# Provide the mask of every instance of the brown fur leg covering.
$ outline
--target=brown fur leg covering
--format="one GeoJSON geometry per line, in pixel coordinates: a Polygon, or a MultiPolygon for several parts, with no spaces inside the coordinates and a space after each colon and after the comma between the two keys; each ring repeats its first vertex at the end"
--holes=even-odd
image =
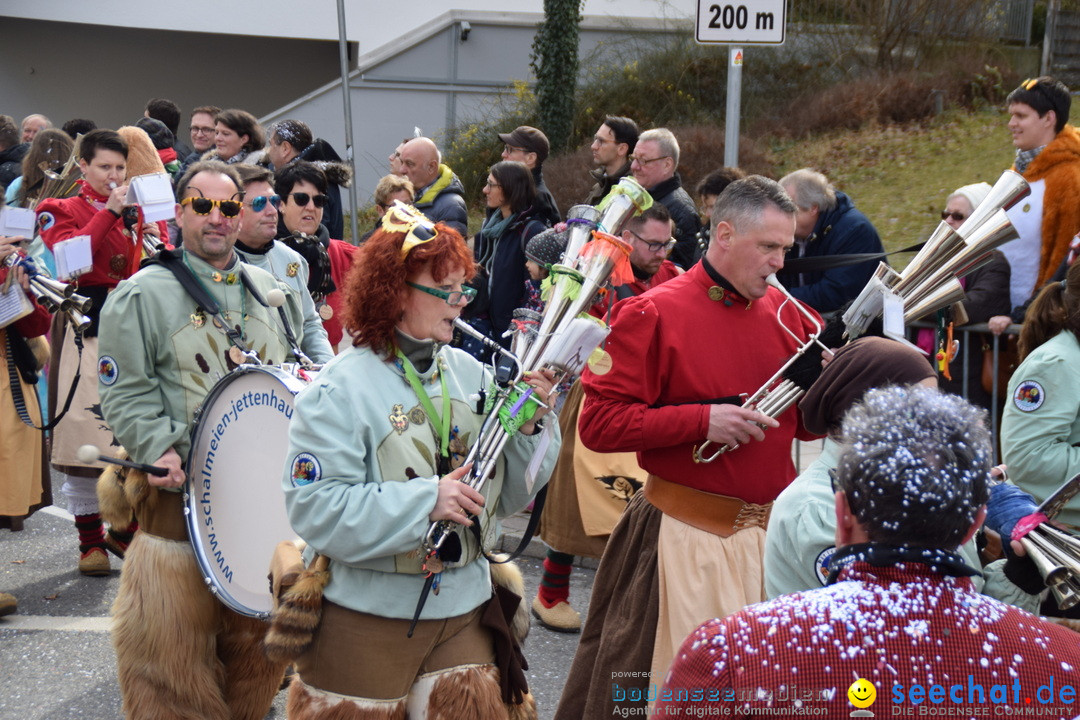
{"type": "Polygon", "coordinates": [[[125,717],[129,720],[229,720],[229,710],[222,696],[223,667],[215,652],[221,607],[207,589],[188,543],[164,540],[144,533],[137,533],[127,552],[118,593],[114,602],[112,638],[117,657],[117,667],[125,717]]]}
{"type": "MultiPolygon", "coordinates": [[[[133,509],[125,493],[125,485],[128,473],[135,473],[135,471],[110,464],[100,475],[97,482],[96,488],[101,516],[109,525],[118,528],[126,528],[134,521],[133,509]]],[[[127,459],[127,452],[121,452],[120,459],[127,459]]]]}
{"type": "Polygon", "coordinates": [[[225,668],[224,696],[231,713],[230,720],[261,720],[266,716],[281,685],[287,662],[274,662],[267,658],[263,650],[263,642],[269,624],[257,618],[246,617],[227,609],[222,609],[223,632],[218,640],[217,653],[225,668]]]}
{"type": "Polygon", "coordinates": [[[297,676],[290,687],[286,711],[286,715],[289,720],[406,720],[406,700],[370,700],[348,697],[325,692],[307,685],[297,676]]]}
{"type": "MultiPolygon", "coordinates": [[[[492,581],[498,585],[509,590],[521,598],[525,598],[525,587],[523,575],[517,564],[513,562],[493,563],[489,565],[492,581]]],[[[523,645],[529,633],[531,622],[529,610],[525,602],[520,602],[510,626],[511,633],[519,645],[523,645]]],[[[497,559],[505,556],[495,555],[497,559]]]]}
{"type": "MultiPolygon", "coordinates": [[[[508,720],[507,706],[502,702],[500,686],[496,667],[489,665],[453,668],[434,674],[435,680],[428,696],[426,720],[458,720],[463,717],[475,720],[508,720]]],[[[410,695],[418,690],[431,675],[419,679],[410,695]]]]}

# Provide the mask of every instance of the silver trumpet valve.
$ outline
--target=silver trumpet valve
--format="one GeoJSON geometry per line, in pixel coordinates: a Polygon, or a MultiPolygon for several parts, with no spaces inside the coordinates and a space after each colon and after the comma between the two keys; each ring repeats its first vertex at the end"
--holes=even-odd
{"type": "MultiPolygon", "coordinates": [[[[796,341],[798,348],[795,354],[761,387],[751,395],[747,396],[741,407],[755,409],[774,419],[778,417],[795,403],[805,392],[804,388],[783,377],[790,367],[805,353],[812,347],[816,345],[826,351],[830,350],[818,340],[823,328],[820,319],[792,296],[777,279],[774,273],[765,278],[767,283],[785,296],[784,302],[777,308],[776,319],[782,329],[796,341]],[[789,302],[814,326],[814,331],[807,336],[805,340],[785,324],[781,317],[784,308],[789,302]]],[[[707,440],[693,450],[692,456],[695,463],[711,463],[728,451],[737,449],[739,445],[722,444],[712,455],[705,455],[706,449],[713,444],[712,440],[707,440]]]]}
{"type": "Polygon", "coordinates": [[[92,321],[84,314],[90,311],[92,303],[91,299],[76,293],[73,285],[52,278],[37,266],[32,258],[16,253],[5,258],[5,263],[9,268],[22,267],[28,276],[30,289],[36,300],[51,313],[63,312],[67,314],[73,325],[79,331],[84,330],[92,321]]]}

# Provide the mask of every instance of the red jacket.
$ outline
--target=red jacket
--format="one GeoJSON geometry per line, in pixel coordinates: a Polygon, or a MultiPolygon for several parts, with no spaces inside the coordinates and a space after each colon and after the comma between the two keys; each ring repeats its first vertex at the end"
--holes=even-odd
{"type": "Polygon", "coordinates": [[[328,250],[331,274],[336,290],[326,296],[326,303],[334,310],[331,318],[323,321],[324,328],[327,332],[328,339],[331,345],[337,348],[344,335],[343,328],[341,322],[343,311],[343,292],[345,284],[357,247],[341,240],[330,239],[328,250]]]}
{"type": "MultiPolygon", "coordinates": [[[[80,192],[75,196],[63,199],[46,199],[37,206],[38,221],[42,226],[41,234],[43,242],[51,251],[58,242],[81,235],[90,235],[91,241],[93,268],[78,278],[80,286],[97,286],[114,287],[137,270],[142,248],[136,247],[133,239],[124,232],[122,220],[104,207],[107,197],[100,195],[83,182],[80,192]]],[[[161,237],[167,240],[169,236],[165,222],[158,222],[161,237]]]]}
{"type": "MultiPolygon", "coordinates": [[[[796,475],[791,456],[792,438],[811,439],[815,436],[803,429],[795,406],[779,416],[780,428],[765,430],[765,440],[750,442],[708,464],[696,464],[691,457],[694,447],[706,439],[710,406],[708,400],[754,393],[797,351],[796,342],[777,324],[776,313],[785,298],[771,287],[765,297],[750,303],[728,290],[720,300],[711,300],[708,292],[713,283],[700,262],[685,273],[640,296],[624,300],[615,306],[611,333],[605,345],[614,365],[606,375],[597,375],[586,369],[582,377],[587,395],[579,422],[580,439],[590,448],[599,452],[636,451],[642,468],[669,481],[713,493],[726,495],[761,504],[772,501],[796,475]]],[[[789,304],[781,315],[788,326],[805,338],[810,332],[809,322],[789,304]]]]}
{"type": "MultiPolygon", "coordinates": [[[[655,275],[645,280],[638,279],[635,275],[635,280],[621,287],[628,289],[633,296],[640,295],[653,288],[676,277],[680,274],[679,269],[673,262],[665,259],[655,275]]],[[[613,289],[608,291],[606,296],[592,306],[589,312],[592,316],[602,319],[606,317],[609,309],[617,300],[617,292],[613,289]]]]}

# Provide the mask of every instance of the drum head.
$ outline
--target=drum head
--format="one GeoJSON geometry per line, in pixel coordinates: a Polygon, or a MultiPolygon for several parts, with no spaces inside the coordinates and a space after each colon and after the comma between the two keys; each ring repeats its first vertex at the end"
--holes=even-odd
{"type": "Polygon", "coordinates": [[[207,396],[196,417],[187,468],[186,519],[197,560],[212,591],[229,607],[246,616],[267,617],[272,607],[267,571],[276,545],[295,536],[288,521],[281,482],[286,459],[289,422],[293,412],[295,395],[305,383],[273,367],[243,366],[219,381],[207,396]]]}

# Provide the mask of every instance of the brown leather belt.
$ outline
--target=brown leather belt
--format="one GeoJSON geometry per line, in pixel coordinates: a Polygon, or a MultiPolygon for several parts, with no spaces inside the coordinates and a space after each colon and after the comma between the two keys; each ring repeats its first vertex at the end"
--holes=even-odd
{"type": "Polygon", "coordinates": [[[644,492],[647,500],[667,515],[701,530],[723,537],[728,537],[741,530],[753,527],[766,529],[773,502],[762,505],[749,503],[737,498],[709,493],[667,481],[650,473],[646,481],[644,492]]]}

